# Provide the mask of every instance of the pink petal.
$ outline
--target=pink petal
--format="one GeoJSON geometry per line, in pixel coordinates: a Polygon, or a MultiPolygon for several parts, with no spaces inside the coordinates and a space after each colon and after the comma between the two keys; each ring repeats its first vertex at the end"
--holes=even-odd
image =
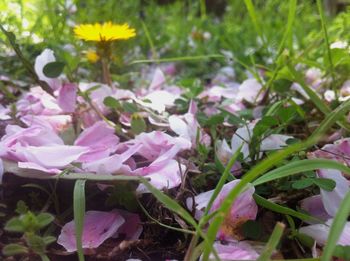
{"type": "MultiPolygon", "coordinates": [[[[254,187],[250,185],[246,190],[239,195],[231,207],[229,216],[227,220],[228,224],[225,225],[225,227],[235,227],[243,223],[248,220],[255,220],[257,214],[258,208],[253,198],[253,195],[255,191],[254,187]]],[[[219,208],[229,192],[241,181],[239,180],[234,180],[224,185],[222,189],[215,200],[210,211],[211,213],[219,208]]],[[[203,211],[207,205],[214,191],[215,190],[211,190],[200,194],[195,197],[196,209],[196,218],[199,218],[203,215],[203,211]]],[[[226,239],[231,236],[225,231],[221,229],[217,236],[221,239],[226,239]]],[[[192,201],[189,197],[186,202],[189,209],[193,208],[192,207],[192,201]]]]}
{"type": "MultiPolygon", "coordinates": [[[[229,243],[225,245],[220,243],[214,243],[214,248],[217,252],[221,260],[256,260],[259,256],[259,254],[247,243],[243,241],[240,242],[229,242],[229,243]]],[[[214,256],[211,257],[214,258],[214,256]]]]}
{"type": "Polygon", "coordinates": [[[45,168],[61,168],[65,167],[69,164],[78,159],[78,158],[89,150],[88,148],[77,146],[58,145],[54,146],[43,146],[37,147],[29,146],[22,148],[23,152],[27,162],[32,162],[37,164],[45,168]]]}
{"type": "Polygon", "coordinates": [[[175,100],[179,97],[179,95],[170,93],[170,92],[163,90],[158,90],[152,92],[141,98],[141,100],[137,100],[138,103],[145,107],[151,108],[159,113],[163,113],[165,111],[166,107],[170,107],[176,105],[174,104],[175,100]],[[143,102],[142,100],[148,100],[147,102],[143,102]]]}
{"type": "MultiPolygon", "coordinates": [[[[327,240],[330,229],[330,227],[333,221],[333,219],[329,219],[326,223],[327,224],[317,224],[304,227],[300,228],[299,232],[307,235],[315,239],[318,245],[325,245],[327,240]]],[[[339,239],[338,240],[337,244],[339,245],[348,246],[350,245],[350,222],[347,222],[339,239]]]]}
{"type": "MultiPolygon", "coordinates": [[[[309,197],[301,201],[301,208],[306,211],[312,216],[324,221],[325,221],[332,217],[330,216],[325,210],[321,195],[317,195],[309,197]]],[[[308,223],[312,224],[315,222],[309,222],[308,223]]]]}
{"type": "Polygon", "coordinates": [[[232,137],[231,142],[231,148],[234,152],[235,151],[243,144],[242,148],[241,149],[241,153],[243,153],[244,158],[248,158],[246,159],[249,160],[251,159],[248,159],[249,155],[249,145],[251,138],[251,137],[253,134],[253,129],[255,125],[255,123],[249,123],[248,125],[237,129],[235,133],[232,137]]]}
{"type": "Polygon", "coordinates": [[[157,68],[155,71],[152,81],[149,87],[149,89],[159,89],[166,81],[165,77],[163,73],[160,69],[161,68],[157,68]]]}
{"type": "Polygon", "coordinates": [[[162,154],[167,151],[171,148],[176,144],[178,145],[179,151],[186,150],[190,148],[191,144],[188,140],[181,138],[175,138],[163,132],[158,131],[154,131],[149,133],[141,133],[135,137],[135,142],[144,145],[137,151],[141,156],[151,161],[155,160],[162,154]]]}
{"type": "Polygon", "coordinates": [[[194,115],[196,115],[198,110],[198,108],[196,102],[195,102],[192,100],[191,99],[189,106],[189,108],[188,113],[194,115]]]}
{"type": "Polygon", "coordinates": [[[321,169],[317,171],[317,175],[322,178],[326,178],[334,180],[336,183],[336,187],[332,190],[334,191],[328,191],[321,189],[320,190],[324,207],[329,215],[334,217],[336,214],[342,201],[346,194],[349,190],[349,184],[346,178],[344,178],[341,172],[337,170],[325,169],[321,169]]]}
{"type": "MultiPolygon", "coordinates": [[[[150,179],[150,183],[155,187],[160,190],[173,188],[178,186],[182,183],[181,173],[185,171],[185,165],[179,165],[177,161],[173,160],[170,160],[165,164],[155,168],[151,168],[152,172],[149,169],[145,172],[148,173],[144,176],[150,179]],[[181,171],[180,170],[181,167],[181,171]]],[[[142,184],[140,184],[137,190],[138,192],[143,193],[148,192],[147,188],[142,184]]],[[[143,169],[139,169],[134,172],[138,175],[142,175],[143,169]]]]}
{"type": "Polygon", "coordinates": [[[168,118],[170,129],[173,131],[178,135],[190,141],[191,141],[191,135],[190,135],[188,127],[185,121],[180,118],[181,117],[174,115],[172,115],[168,118]]]}
{"type": "MultiPolygon", "coordinates": [[[[105,212],[97,211],[87,211],[85,215],[84,221],[84,225],[82,239],[82,245],[84,249],[88,249],[95,248],[99,247],[105,240],[113,236],[118,230],[126,221],[118,211],[105,212]]],[[[64,225],[58,238],[57,243],[61,245],[69,252],[73,252],[77,250],[76,246],[75,227],[74,220],[64,225]]]]}
{"type": "Polygon", "coordinates": [[[56,132],[60,132],[66,129],[68,126],[72,121],[72,117],[69,115],[26,115],[22,117],[21,118],[22,123],[23,122],[29,127],[33,125],[38,125],[47,126],[48,123],[52,129],[56,132]]]}
{"type": "Polygon", "coordinates": [[[264,139],[261,144],[260,146],[260,150],[262,151],[277,150],[287,146],[286,141],[289,139],[293,138],[292,136],[277,134],[272,134],[264,139]]]}
{"type": "Polygon", "coordinates": [[[4,172],[4,168],[2,159],[0,157],[0,184],[2,184],[2,181],[4,172]]]}
{"type": "Polygon", "coordinates": [[[125,239],[128,240],[137,240],[140,236],[143,230],[143,229],[140,218],[138,214],[131,213],[127,211],[118,209],[114,211],[118,211],[121,216],[125,219],[125,223],[120,227],[114,237],[118,237],[120,235],[125,235],[125,239]]]}
{"type": "Polygon", "coordinates": [[[137,144],[133,146],[132,146],[122,154],[115,154],[111,156],[97,160],[89,162],[84,163],[83,162],[82,167],[85,171],[89,171],[94,172],[100,174],[130,174],[128,173],[123,173],[123,166],[125,166],[124,162],[125,162],[141,148],[142,146],[141,144],[137,144]]]}
{"type": "MultiPolygon", "coordinates": [[[[36,163],[32,162],[18,162],[18,167],[24,169],[36,170],[47,173],[54,174],[58,174],[62,171],[56,168],[47,168],[40,165],[36,163]]],[[[31,175],[27,177],[34,177],[35,174],[33,172],[33,176],[30,174],[31,175]]],[[[42,176],[42,174],[39,175],[42,176]]]]}
{"type": "Polygon", "coordinates": [[[75,111],[77,94],[78,87],[75,84],[71,83],[66,83],[59,89],[58,100],[58,104],[63,111],[63,112],[70,113],[71,113],[75,111]]]}
{"type": "Polygon", "coordinates": [[[249,102],[250,103],[254,103],[257,99],[258,103],[262,98],[260,91],[262,87],[262,85],[254,78],[252,79],[248,79],[243,82],[239,87],[239,91],[236,99],[239,101],[245,100],[249,102]]]}

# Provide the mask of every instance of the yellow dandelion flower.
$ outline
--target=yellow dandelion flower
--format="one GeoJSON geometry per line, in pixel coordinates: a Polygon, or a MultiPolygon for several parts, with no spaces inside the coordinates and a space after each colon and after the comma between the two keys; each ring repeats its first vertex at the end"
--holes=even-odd
{"type": "Polygon", "coordinates": [[[96,63],[100,58],[100,56],[94,51],[90,50],[86,52],[86,57],[88,61],[92,63],[96,63]]]}
{"type": "Polygon", "coordinates": [[[125,40],[134,37],[136,34],[135,29],[130,27],[127,23],[123,24],[114,24],[111,22],[106,22],[102,24],[97,23],[93,24],[83,24],[75,26],[74,31],[76,36],[80,39],[87,41],[92,41],[103,42],[119,40],[125,40]]]}

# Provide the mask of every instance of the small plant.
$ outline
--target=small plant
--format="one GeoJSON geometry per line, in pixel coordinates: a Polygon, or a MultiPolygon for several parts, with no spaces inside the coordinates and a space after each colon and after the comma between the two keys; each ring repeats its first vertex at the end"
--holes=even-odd
{"type": "Polygon", "coordinates": [[[6,245],[3,249],[3,254],[7,256],[11,256],[25,254],[31,254],[33,253],[40,256],[42,260],[49,260],[46,254],[46,247],[50,244],[54,242],[56,238],[52,236],[45,236],[40,233],[40,230],[49,225],[54,219],[52,215],[48,213],[43,213],[35,214],[31,212],[23,201],[18,201],[16,211],[19,215],[9,220],[5,225],[4,230],[11,232],[22,233],[23,235],[18,243],[13,243],[6,245]]]}

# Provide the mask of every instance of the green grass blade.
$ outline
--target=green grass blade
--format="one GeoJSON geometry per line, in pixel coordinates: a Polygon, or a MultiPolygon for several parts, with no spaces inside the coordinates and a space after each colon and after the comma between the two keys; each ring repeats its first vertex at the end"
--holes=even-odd
{"type": "Polygon", "coordinates": [[[332,256],[340,236],[343,231],[345,224],[346,223],[350,213],[350,191],[346,194],[345,198],[342,201],[340,205],[337,213],[335,217],[331,226],[326,245],[323,250],[323,255],[322,253],[321,261],[328,261],[332,259],[332,256]]]}
{"type": "Polygon", "coordinates": [[[311,160],[305,159],[307,160],[294,161],[267,173],[260,177],[256,181],[252,182],[254,186],[260,185],[274,180],[286,177],[303,172],[308,171],[319,169],[336,169],[350,175],[350,168],[344,165],[332,160],[320,159],[309,159],[311,160]]]}
{"type": "Polygon", "coordinates": [[[260,37],[265,44],[265,39],[263,35],[263,32],[260,26],[260,24],[258,20],[257,14],[253,3],[252,0],[244,0],[244,2],[248,11],[250,17],[252,21],[254,27],[257,33],[260,37]]]}
{"type": "Polygon", "coordinates": [[[154,43],[151,36],[147,26],[144,21],[141,20],[142,27],[145,33],[146,38],[150,47],[152,54],[152,59],[156,59],[157,58],[157,54],[154,43]]]}
{"type": "Polygon", "coordinates": [[[282,223],[278,222],[275,226],[275,227],[270,238],[265,247],[265,248],[258,259],[257,260],[257,261],[261,261],[270,260],[270,258],[277,246],[283,234],[284,228],[285,230],[285,225],[282,223]]]}
{"type": "Polygon", "coordinates": [[[128,64],[129,65],[144,63],[156,63],[173,62],[190,61],[197,60],[216,59],[225,59],[225,56],[220,54],[210,54],[208,55],[188,56],[179,57],[175,57],[158,59],[153,59],[135,60],[133,61],[128,64]]]}
{"type": "Polygon", "coordinates": [[[322,223],[322,221],[318,219],[303,213],[294,210],[287,207],[282,206],[272,202],[264,198],[257,194],[254,194],[253,197],[257,204],[264,208],[268,209],[277,213],[288,215],[298,218],[304,221],[315,221],[321,223],[322,223]]]}
{"type": "MultiPolygon", "coordinates": [[[[329,39],[326,24],[326,19],[323,8],[323,4],[321,0],[317,0],[317,5],[321,20],[321,24],[324,37],[325,40],[326,50],[329,62],[331,73],[331,75],[334,81],[334,73],[335,73],[333,61],[331,52],[330,47],[329,39]]],[[[337,90],[333,88],[336,94],[337,94],[337,90]]]]}
{"type": "Polygon", "coordinates": [[[75,182],[73,198],[74,220],[76,235],[76,242],[79,261],[84,261],[84,257],[82,245],[82,237],[84,224],[85,208],[85,186],[86,180],[78,180],[75,182]]]}
{"type": "Polygon", "coordinates": [[[277,57],[282,53],[287,39],[291,37],[291,35],[296,14],[297,0],[290,0],[289,3],[289,11],[288,15],[287,26],[285,32],[281,41],[279,47],[277,54],[277,57]]]}

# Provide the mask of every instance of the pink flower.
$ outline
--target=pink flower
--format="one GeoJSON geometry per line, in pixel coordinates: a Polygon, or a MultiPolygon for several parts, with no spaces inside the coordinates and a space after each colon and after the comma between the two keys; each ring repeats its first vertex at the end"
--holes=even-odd
{"type": "MultiPolygon", "coordinates": [[[[118,210],[113,210],[109,212],[95,211],[87,211],[85,215],[82,239],[82,245],[84,249],[90,249],[99,247],[106,239],[123,234],[125,235],[127,240],[135,240],[140,236],[142,229],[138,215],[130,213],[126,211],[118,210]]],[[[61,245],[69,252],[73,252],[77,250],[75,232],[74,220],[64,225],[58,238],[57,243],[61,245]]]]}
{"type": "Polygon", "coordinates": [[[82,168],[86,171],[94,172],[98,174],[107,175],[120,174],[129,175],[132,171],[131,167],[127,164],[127,160],[139,150],[141,146],[139,143],[130,147],[124,152],[120,154],[114,154],[108,157],[103,158],[96,160],[88,162],[82,164],[82,168]]]}
{"type": "MultiPolygon", "coordinates": [[[[231,207],[230,211],[218,233],[217,238],[224,240],[233,237],[241,240],[241,237],[238,231],[239,226],[246,222],[248,220],[255,220],[257,214],[258,208],[253,198],[253,196],[255,189],[253,186],[249,185],[247,189],[238,196],[231,207]]],[[[196,211],[195,216],[198,220],[202,216],[204,212],[203,212],[209,201],[214,191],[213,189],[209,191],[205,192],[198,195],[194,198],[196,211]]],[[[239,180],[234,180],[224,185],[222,189],[217,197],[214,202],[209,212],[212,212],[220,208],[221,205],[230,191],[241,181],[239,180]]],[[[191,209],[192,207],[192,198],[187,198],[186,203],[188,208],[191,209]]]]}
{"type": "Polygon", "coordinates": [[[89,152],[83,155],[78,160],[84,162],[89,162],[108,157],[112,153],[116,150],[119,143],[119,139],[114,133],[114,129],[105,122],[103,121],[98,121],[90,127],[84,130],[75,141],[73,145],[87,147],[90,149],[89,152]]]}
{"type": "Polygon", "coordinates": [[[58,104],[57,100],[52,96],[47,93],[40,87],[34,87],[16,102],[16,107],[18,112],[17,115],[27,126],[31,126],[33,124],[38,124],[43,125],[42,122],[49,123],[55,131],[60,131],[67,127],[69,123],[71,123],[71,115],[64,115],[62,110],[58,104]]]}
{"type": "MultiPolygon", "coordinates": [[[[174,158],[181,150],[189,149],[191,145],[187,140],[180,138],[174,138],[164,133],[157,131],[149,133],[142,133],[134,138],[135,139],[122,144],[118,147],[116,154],[103,158],[89,162],[83,163],[82,168],[86,171],[96,172],[98,174],[120,174],[138,176],[143,176],[149,178],[152,185],[160,189],[168,188],[169,189],[173,188],[181,184],[182,178],[181,173],[185,171],[185,167],[183,164],[179,164],[174,158]],[[143,162],[141,164],[134,159],[136,159],[143,162]],[[142,160],[140,156],[146,159],[146,161],[142,160]]],[[[137,190],[137,191],[143,193],[147,192],[147,189],[141,184],[137,190]]]]}
{"type": "Polygon", "coordinates": [[[62,111],[57,102],[57,100],[46,92],[40,87],[32,87],[30,91],[25,94],[17,101],[16,105],[18,113],[18,116],[31,115],[54,115],[61,114],[62,111]]]}
{"type": "Polygon", "coordinates": [[[173,137],[165,133],[158,131],[154,131],[149,133],[142,133],[136,136],[134,140],[127,142],[129,143],[142,144],[142,147],[138,150],[138,154],[150,161],[154,161],[156,159],[161,155],[176,145],[177,145],[177,152],[184,150],[190,149],[191,143],[187,140],[183,138],[179,137],[173,137]]]}
{"type": "Polygon", "coordinates": [[[85,147],[64,145],[61,139],[53,130],[48,127],[37,125],[32,126],[28,128],[23,128],[13,125],[6,126],[6,133],[2,138],[0,142],[0,157],[18,162],[18,166],[21,168],[37,169],[43,171],[51,173],[59,173],[61,169],[67,166],[72,162],[78,159],[80,156],[89,151],[89,148],[85,147]]]}

